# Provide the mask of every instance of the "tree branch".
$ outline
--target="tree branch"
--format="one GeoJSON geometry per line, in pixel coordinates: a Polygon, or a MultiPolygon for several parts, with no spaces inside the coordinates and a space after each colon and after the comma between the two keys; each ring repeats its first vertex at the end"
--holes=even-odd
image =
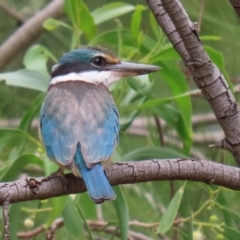
{"type": "MultiPolygon", "coordinates": [[[[104,221],[95,221],[87,220],[87,223],[89,227],[92,231],[109,233],[110,235],[114,234],[119,237],[121,236],[120,231],[117,227],[112,226],[108,226],[108,223],[104,221]]],[[[19,232],[17,235],[18,238],[25,239],[31,238],[36,236],[43,232],[45,232],[46,230],[43,225],[31,231],[27,232],[19,232]]],[[[149,240],[151,239],[142,234],[130,230],[128,233],[129,237],[129,239],[140,240],[149,240]]],[[[55,230],[64,226],[64,220],[61,218],[55,220],[51,226],[47,231],[47,233],[51,228],[51,231],[55,230]]],[[[136,221],[137,222],[129,222],[129,226],[133,225],[151,228],[155,227],[160,223],[154,224],[147,224],[143,223],[143,224],[136,221]]],[[[47,236],[47,240],[53,239],[47,236]]]]}
{"type": "MultiPolygon", "coordinates": [[[[209,161],[205,160],[187,159],[180,159],[162,160],[155,159],[151,160],[126,162],[116,163],[107,167],[106,172],[109,180],[112,185],[129,184],[151,181],[170,180],[187,180],[203,182],[209,184],[213,184],[236,190],[240,190],[240,169],[235,167],[227,166],[209,161]]],[[[65,174],[66,179],[62,179],[61,177],[37,178],[29,178],[25,180],[19,180],[11,182],[0,183],[0,204],[2,205],[6,200],[6,196],[9,196],[8,202],[13,203],[34,200],[40,200],[65,195],[85,192],[86,188],[84,183],[81,178],[77,178],[70,174],[65,174]]]]}
{"type": "Polygon", "coordinates": [[[157,21],[173,45],[176,50],[180,55],[192,74],[195,82],[209,103],[215,115],[225,134],[226,138],[223,140],[229,144],[222,144],[223,147],[228,145],[232,146],[227,148],[227,150],[231,151],[236,161],[240,164],[240,113],[238,104],[233,95],[223,75],[217,67],[213,64],[205,51],[199,38],[197,32],[181,4],[179,0],[147,0],[147,1],[157,21]]]}
{"type": "Polygon", "coordinates": [[[0,70],[7,66],[8,63],[14,58],[15,58],[18,53],[33,43],[41,34],[43,30],[43,29],[42,25],[45,20],[51,17],[56,17],[61,11],[61,10],[64,0],[55,0],[51,2],[45,8],[40,11],[27,21],[10,36],[0,47],[0,70]]]}
{"type": "Polygon", "coordinates": [[[17,21],[21,23],[25,22],[26,19],[18,13],[18,12],[11,8],[5,3],[1,0],[0,3],[0,9],[1,9],[13,18],[17,20],[17,21]]]}

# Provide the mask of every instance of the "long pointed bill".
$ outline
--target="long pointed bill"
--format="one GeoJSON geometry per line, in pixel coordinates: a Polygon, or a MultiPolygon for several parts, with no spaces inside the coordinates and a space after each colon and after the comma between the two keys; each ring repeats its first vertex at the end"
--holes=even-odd
{"type": "Polygon", "coordinates": [[[107,67],[107,70],[113,72],[120,77],[124,77],[133,76],[142,75],[157,71],[161,68],[160,67],[152,65],[142,64],[126,62],[120,62],[119,64],[115,64],[107,67]]]}

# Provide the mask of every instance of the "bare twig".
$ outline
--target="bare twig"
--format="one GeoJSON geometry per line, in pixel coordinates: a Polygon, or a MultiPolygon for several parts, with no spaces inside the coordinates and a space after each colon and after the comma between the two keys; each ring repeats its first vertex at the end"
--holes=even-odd
{"type": "Polygon", "coordinates": [[[196,30],[199,34],[200,33],[202,20],[204,9],[204,4],[205,6],[204,1],[205,0],[201,0],[200,9],[198,19],[196,30]]]}
{"type": "Polygon", "coordinates": [[[9,240],[10,238],[10,228],[9,211],[9,206],[12,200],[12,192],[11,188],[8,187],[10,186],[5,186],[7,192],[4,197],[0,204],[2,206],[3,214],[4,230],[4,240],[9,240]]]}
{"type": "Polygon", "coordinates": [[[9,204],[11,204],[7,201],[4,201],[2,204],[3,213],[4,227],[4,240],[9,240],[10,238],[10,227],[9,212],[9,204]]]}
{"type": "Polygon", "coordinates": [[[36,236],[45,231],[44,225],[41,226],[36,228],[36,229],[26,232],[19,232],[17,233],[17,237],[21,239],[28,239],[36,236]]]}
{"type": "Polygon", "coordinates": [[[20,23],[24,23],[26,19],[22,16],[15,10],[11,8],[5,3],[1,0],[0,3],[0,8],[13,18],[17,20],[20,23]]]}
{"type": "Polygon", "coordinates": [[[42,24],[47,18],[54,17],[58,16],[61,12],[61,10],[64,0],[55,0],[51,2],[44,9],[40,11],[27,21],[16,31],[0,46],[0,69],[2,69],[7,66],[10,61],[21,51],[27,47],[37,39],[41,34],[43,30],[42,24]]]}
{"type": "MultiPolygon", "coordinates": [[[[111,234],[114,234],[119,237],[121,236],[120,230],[116,227],[112,226],[107,227],[107,223],[103,221],[87,221],[89,226],[92,231],[103,232],[111,234]]],[[[136,240],[151,240],[148,237],[140,233],[139,233],[129,230],[128,233],[128,239],[131,240],[131,239],[136,240]]]]}
{"type": "Polygon", "coordinates": [[[57,218],[46,232],[46,240],[52,240],[54,237],[55,231],[60,228],[64,225],[63,219],[59,218],[58,220],[57,218]]]}
{"type": "MultiPolygon", "coordinates": [[[[107,227],[108,223],[103,221],[93,221],[87,220],[87,222],[89,226],[92,231],[101,232],[112,234],[114,234],[115,233],[119,238],[120,236],[120,232],[117,227],[107,227]]],[[[53,233],[58,229],[64,226],[64,220],[61,218],[55,220],[51,226],[47,231],[46,238],[46,240],[52,240],[53,238],[53,233]]],[[[27,232],[20,232],[17,234],[18,238],[25,239],[35,237],[41,233],[45,231],[44,226],[44,225],[41,226],[31,231],[27,232]]],[[[129,239],[140,240],[149,240],[151,239],[142,234],[133,231],[129,231],[129,239]]],[[[141,226],[152,228],[152,226],[156,227],[156,224],[151,226],[152,225],[147,226],[147,224],[138,225],[138,223],[130,222],[129,226],[130,225],[141,226]]]]}
{"type": "Polygon", "coordinates": [[[164,136],[162,130],[162,128],[160,120],[157,115],[154,115],[155,122],[157,127],[159,138],[160,146],[164,147],[164,136]]]}

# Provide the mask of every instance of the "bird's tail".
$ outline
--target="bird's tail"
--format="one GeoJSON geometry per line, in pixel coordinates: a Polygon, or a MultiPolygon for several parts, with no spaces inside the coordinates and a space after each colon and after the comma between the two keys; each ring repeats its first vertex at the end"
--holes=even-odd
{"type": "Polygon", "coordinates": [[[116,195],[105,174],[103,168],[100,163],[93,164],[92,168],[90,169],[87,167],[85,162],[82,156],[80,149],[77,149],[76,155],[74,156],[75,164],[77,165],[79,170],[88,190],[90,196],[92,200],[96,203],[101,203],[105,201],[106,200],[112,200],[116,198],[116,195]]]}

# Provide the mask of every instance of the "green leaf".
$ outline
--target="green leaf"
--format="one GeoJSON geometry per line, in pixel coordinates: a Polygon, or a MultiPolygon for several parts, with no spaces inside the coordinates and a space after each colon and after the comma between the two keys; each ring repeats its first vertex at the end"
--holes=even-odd
{"type": "Polygon", "coordinates": [[[118,17],[134,10],[135,8],[134,6],[127,3],[121,2],[116,2],[108,4],[107,4],[102,7],[97,9],[92,12],[92,15],[94,19],[95,24],[97,25],[104,22],[118,17]]]}
{"type": "Polygon", "coordinates": [[[149,75],[143,75],[139,76],[130,78],[127,79],[127,83],[131,86],[130,87],[136,91],[136,94],[142,94],[142,96],[148,96],[152,91],[152,89],[154,85],[154,83],[150,80],[149,75]]]}
{"type": "Polygon", "coordinates": [[[36,147],[41,147],[41,144],[27,133],[21,130],[17,129],[0,129],[0,152],[6,145],[10,148],[19,147],[22,149],[22,144],[20,143],[26,139],[30,141],[36,145],[36,147]]]}
{"type": "Polygon", "coordinates": [[[154,107],[157,107],[163,104],[165,104],[177,99],[187,97],[187,96],[191,96],[193,94],[200,93],[201,91],[197,89],[197,90],[188,91],[188,92],[178,95],[172,97],[157,99],[149,100],[143,103],[141,106],[137,107],[137,109],[142,109],[154,107]]]}
{"type": "Polygon", "coordinates": [[[225,64],[223,54],[220,52],[215,50],[209,46],[204,46],[205,49],[211,59],[217,66],[223,74],[226,79],[227,83],[228,83],[230,88],[232,92],[234,92],[234,88],[232,83],[229,77],[225,68],[225,64]]]}
{"type": "Polygon", "coordinates": [[[140,110],[135,107],[133,110],[133,106],[138,106],[143,104],[151,93],[152,91],[153,84],[148,75],[142,75],[144,76],[140,76],[133,78],[129,79],[128,78],[126,82],[123,82],[123,86],[121,83],[117,84],[115,84],[114,89],[112,89],[115,96],[117,100],[116,101],[119,106],[119,111],[121,116],[120,123],[121,130],[126,130],[130,125],[139,112],[140,110]],[[127,86],[128,85],[132,88],[128,88],[127,86]]]}
{"type": "Polygon", "coordinates": [[[81,217],[85,227],[85,229],[88,233],[88,236],[90,240],[94,240],[94,238],[93,238],[91,230],[88,225],[85,217],[79,205],[76,204],[77,209],[81,217]]]}
{"type": "Polygon", "coordinates": [[[51,31],[55,29],[60,26],[67,28],[71,30],[73,29],[67,24],[63,22],[52,18],[48,18],[48,19],[44,21],[43,26],[46,30],[51,31]]]}
{"type": "Polygon", "coordinates": [[[187,128],[183,118],[182,113],[171,105],[167,104],[163,104],[165,105],[161,105],[156,108],[153,108],[153,112],[158,116],[165,120],[166,124],[167,124],[176,130],[177,132],[181,138],[185,147],[186,148],[192,144],[192,138],[190,134],[189,136],[189,132],[187,128]]]}
{"type": "Polygon", "coordinates": [[[191,212],[191,216],[188,226],[189,226],[188,229],[188,234],[187,239],[190,240],[194,240],[193,237],[194,228],[193,227],[193,215],[191,212]]]}
{"type": "MultiPolygon", "coordinates": [[[[189,87],[187,83],[186,79],[182,72],[176,64],[172,61],[167,61],[161,64],[164,66],[160,72],[160,74],[169,86],[174,96],[176,96],[180,95],[189,91],[189,87]]],[[[188,132],[188,135],[192,137],[192,110],[191,99],[189,95],[183,98],[176,98],[175,101],[177,104],[179,110],[182,114],[185,126],[188,132]]],[[[191,144],[189,145],[184,145],[184,151],[188,154],[191,148],[191,144]]]]}
{"type": "Polygon", "coordinates": [[[47,229],[48,229],[55,220],[60,217],[66,205],[67,199],[70,196],[60,196],[62,197],[58,197],[52,198],[50,199],[51,203],[52,209],[48,218],[48,221],[44,224],[44,228],[47,229]]]}
{"type": "Polygon", "coordinates": [[[224,227],[224,232],[222,234],[230,240],[236,239],[240,239],[240,234],[239,230],[236,230],[232,228],[228,227],[224,227]]]}
{"type": "Polygon", "coordinates": [[[173,158],[186,157],[186,155],[184,155],[180,152],[164,147],[161,148],[157,147],[143,147],[145,148],[140,148],[132,151],[125,155],[121,158],[121,161],[130,161],[137,160],[156,159],[162,159],[173,158]]]}
{"type": "Polygon", "coordinates": [[[160,27],[157,22],[155,17],[154,16],[152,12],[151,11],[149,17],[150,21],[150,25],[157,39],[159,40],[161,39],[160,28],[160,27]]]}
{"type": "MultiPolygon", "coordinates": [[[[96,37],[90,42],[89,43],[90,46],[94,46],[96,45],[110,43],[108,44],[113,44],[117,45],[119,40],[118,38],[118,34],[117,30],[113,30],[105,32],[101,34],[100,34],[96,37]]],[[[131,33],[128,29],[123,29],[121,33],[122,35],[122,39],[123,43],[122,43],[124,47],[134,47],[135,49],[136,45],[135,42],[133,40],[131,33]]],[[[142,53],[145,54],[152,50],[152,46],[155,46],[157,42],[148,36],[143,34],[143,40],[141,43],[141,47],[143,47],[142,53]]]]}
{"type": "Polygon", "coordinates": [[[19,238],[17,236],[18,231],[20,230],[19,228],[21,216],[21,208],[23,204],[24,203],[15,203],[10,205],[10,210],[9,214],[10,222],[10,230],[11,240],[19,240],[19,238]]]}
{"type": "Polygon", "coordinates": [[[200,36],[200,40],[203,41],[220,41],[221,39],[221,37],[219,36],[210,35],[206,35],[204,36],[200,36]]]}
{"type": "Polygon", "coordinates": [[[140,29],[141,20],[142,12],[147,9],[145,6],[141,5],[137,5],[134,13],[132,17],[131,26],[131,33],[134,40],[137,41],[139,35],[140,29]]]}
{"type": "Polygon", "coordinates": [[[26,166],[30,164],[36,165],[43,169],[43,164],[44,166],[42,159],[41,159],[34,155],[30,154],[24,154],[15,159],[14,161],[8,169],[4,174],[1,179],[1,181],[5,181],[3,182],[15,180],[26,166]]]}
{"type": "Polygon", "coordinates": [[[232,225],[231,217],[232,218],[238,223],[240,222],[240,216],[234,212],[230,210],[232,209],[227,208],[227,202],[225,197],[223,193],[223,191],[220,191],[217,198],[217,203],[219,204],[215,204],[222,210],[222,212],[224,219],[225,224],[229,227],[233,226],[232,225]]]}
{"type": "Polygon", "coordinates": [[[223,206],[219,204],[217,205],[219,209],[221,209],[224,216],[224,219],[228,220],[224,222],[229,226],[227,227],[231,226],[231,222],[229,218],[229,217],[233,219],[236,223],[237,224],[239,224],[240,220],[240,215],[239,217],[238,213],[235,212],[229,208],[225,206],[223,206]]]}
{"type": "Polygon", "coordinates": [[[79,204],[82,208],[82,210],[87,219],[97,219],[96,204],[92,201],[90,200],[88,192],[78,194],[76,204],[79,204]]]}
{"type": "Polygon", "coordinates": [[[2,73],[0,73],[0,83],[1,81],[1,80],[5,80],[7,85],[15,86],[20,87],[32,89],[46,92],[49,82],[49,77],[44,74],[41,73],[36,71],[29,70],[23,69],[25,70],[20,70],[12,72],[2,73]]]}
{"type": "Polygon", "coordinates": [[[8,161],[6,162],[5,163],[5,164],[1,166],[0,171],[0,181],[4,175],[8,170],[10,165],[12,164],[10,163],[12,162],[8,161]]]}
{"type": "Polygon", "coordinates": [[[53,173],[57,171],[59,167],[58,166],[55,162],[51,161],[45,153],[42,157],[43,158],[44,166],[44,172],[46,176],[48,176],[53,173]]]}
{"type": "Polygon", "coordinates": [[[114,189],[117,195],[117,199],[113,201],[112,202],[116,212],[118,218],[121,234],[121,239],[124,240],[128,239],[128,232],[129,226],[128,228],[129,218],[129,213],[128,206],[125,199],[122,191],[120,186],[115,186],[114,189]]]}
{"type": "Polygon", "coordinates": [[[24,115],[21,120],[21,122],[19,126],[19,130],[20,129],[27,132],[29,127],[30,127],[31,123],[33,119],[37,114],[39,115],[40,108],[42,104],[43,100],[45,96],[45,93],[41,93],[35,100],[32,105],[24,115]]]}
{"type": "Polygon", "coordinates": [[[157,230],[157,233],[165,234],[172,226],[177,214],[177,212],[179,208],[184,191],[186,183],[186,180],[183,185],[177,192],[171,201],[165,213],[164,213],[157,230]]]}
{"type": "Polygon", "coordinates": [[[47,48],[43,46],[38,44],[39,45],[35,45],[28,49],[28,50],[24,57],[23,62],[27,70],[32,70],[48,75],[47,64],[48,59],[52,59],[55,63],[57,60],[54,56],[47,48]]]}
{"type": "Polygon", "coordinates": [[[163,62],[169,60],[179,60],[181,59],[177,52],[176,51],[171,44],[166,44],[165,46],[161,48],[161,51],[156,53],[156,54],[150,56],[149,62],[154,63],[159,63],[159,61],[163,62]]]}
{"type": "Polygon", "coordinates": [[[64,6],[64,11],[69,18],[71,19],[74,29],[76,33],[76,36],[80,36],[80,34],[79,30],[81,30],[85,34],[89,41],[96,36],[96,28],[93,17],[92,16],[87,6],[84,2],[83,0],[66,0],[64,6]]]}
{"type": "Polygon", "coordinates": [[[64,224],[66,227],[68,232],[68,236],[72,238],[70,239],[83,239],[85,238],[82,224],[82,220],[78,213],[77,209],[73,200],[69,195],[67,198],[67,200],[63,213],[64,224]]]}

